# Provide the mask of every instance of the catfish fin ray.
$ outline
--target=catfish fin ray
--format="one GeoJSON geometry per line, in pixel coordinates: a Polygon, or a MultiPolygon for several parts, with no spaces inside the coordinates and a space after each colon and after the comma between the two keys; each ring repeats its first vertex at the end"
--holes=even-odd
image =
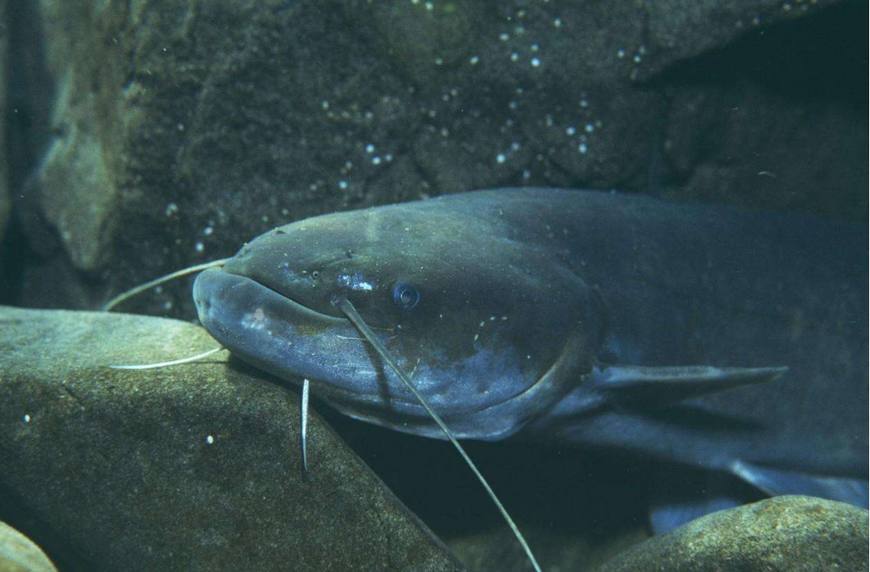
{"type": "Polygon", "coordinates": [[[666,464],[657,467],[651,476],[652,482],[649,505],[649,523],[653,532],[657,534],[667,533],[684,524],[713,512],[735,507],[752,501],[760,496],[760,492],[734,475],[727,472],[702,470],[697,471],[666,464]]]}
{"type": "Polygon", "coordinates": [[[730,466],[731,472],[771,496],[778,495],[797,494],[815,496],[847,503],[864,508],[868,508],[868,481],[851,478],[816,475],[803,472],[769,468],[738,460],[730,466]]]}
{"type": "Polygon", "coordinates": [[[593,381],[596,387],[614,401],[637,402],[662,406],[736,387],[770,382],[775,380],[788,371],[788,367],[766,367],[748,368],[704,366],[669,366],[665,367],[624,365],[614,365],[595,370],[593,381]]]}
{"type": "Polygon", "coordinates": [[[650,508],[650,525],[655,535],[663,534],[671,531],[691,521],[716,511],[732,508],[743,504],[742,500],[726,495],[720,496],[702,496],[678,502],[659,504],[653,504],[650,508]]]}

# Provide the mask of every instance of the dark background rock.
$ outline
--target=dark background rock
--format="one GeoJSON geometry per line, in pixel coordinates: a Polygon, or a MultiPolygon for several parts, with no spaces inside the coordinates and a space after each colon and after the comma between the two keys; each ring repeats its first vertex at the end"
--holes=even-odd
{"type": "Polygon", "coordinates": [[[205,330],[183,322],[129,315],[1,308],[0,317],[0,516],[26,531],[71,570],[460,570],[446,549],[316,414],[310,418],[310,473],[303,474],[299,452],[299,405],[296,395],[253,370],[242,371],[226,364],[226,355],[188,366],[144,371],[119,371],[106,366],[121,363],[152,363],[173,355],[190,355],[215,346],[205,330]]]}
{"type": "MultiPolygon", "coordinates": [[[[0,243],[2,243],[11,206],[11,201],[9,193],[8,159],[6,145],[7,132],[5,120],[0,127],[0,243]]],[[[9,35],[8,26],[6,0],[0,0],[0,111],[6,113],[7,107],[6,103],[7,95],[7,75],[8,39],[9,35]]]]}
{"type": "MultiPolygon", "coordinates": [[[[14,4],[11,58],[13,102],[28,121],[12,121],[22,149],[11,151],[17,222],[4,244],[2,301],[25,305],[92,308],[120,289],[186,265],[231,254],[245,241],[275,225],[323,212],[487,187],[533,185],[611,188],[767,208],[808,211],[861,220],[867,206],[867,122],[865,2],[721,2],[487,3],[465,1],[380,4],[364,2],[215,1],[205,6],[186,0],[151,0],[139,3],[33,1],[14,4]]],[[[128,306],[140,312],[192,316],[188,286],[180,282],[128,306]]]]}
{"type": "Polygon", "coordinates": [[[666,571],[671,572],[715,572],[723,570],[747,572],[812,572],[826,570],[862,571],[868,568],[868,511],[847,504],[804,496],[781,496],[702,517],[668,534],[656,537],[633,547],[600,568],[600,572],[666,571]]]}

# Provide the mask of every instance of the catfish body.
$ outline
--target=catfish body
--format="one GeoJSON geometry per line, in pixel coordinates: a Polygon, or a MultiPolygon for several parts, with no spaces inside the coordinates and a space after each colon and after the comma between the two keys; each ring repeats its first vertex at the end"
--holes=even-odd
{"type": "Polygon", "coordinates": [[[569,228],[580,239],[569,242],[573,268],[600,292],[606,318],[597,358],[599,364],[637,364],[651,366],[690,364],[749,367],[784,365],[790,370],[776,381],[733,389],[675,403],[654,394],[616,400],[581,422],[572,414],[572,401],[585,400],[584,391],[576,391],[528,430],[554,432],[569,440],[626,448],[702,466],[729,467],[737,460],[778,468],[835,476],[850,476],[866,480],[868,379],[867,364],[867,269],[865,251],[866,227],[851,227],[793,215],[742,212],[722,207],[671,204],[647,198],[618,195],[596,195],[583,198],[569,228]]]}
{"type": "Polygon", "coordinates": [[[281,227],[251,242],[221,270],[207,270],[197,279],[194,295],[201,321],[217,339],[244,360],[288,380],[311,377],[314,391],[348,415],[406,432],[438,437],[437,429],[330,303],[338,296],[347,296],[384,335],[384,341],[430,402],[460,437],[495,440],[515,436],[626,449],[678,462],[734,473],[768,492],[806,492],[857,503],[866,502],[867,471],[867,295],[866,228],[838,225],[802,216],[745,212],[723,207],[667,203],[652,198],[614,193],[544,189],[503,189],[446,196],[430,200],[322,216],[281,227]],[[772,365],[789,368],[783,376],[773,375],[772,365]]]}

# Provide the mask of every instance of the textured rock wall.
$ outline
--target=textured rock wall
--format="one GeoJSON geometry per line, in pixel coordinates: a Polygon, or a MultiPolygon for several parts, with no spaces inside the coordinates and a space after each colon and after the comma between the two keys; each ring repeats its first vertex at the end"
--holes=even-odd
{"type": "MultiPolygon", "coordinates": [[[[864,156],[867,136],[863,98],[846,89],[860,63],[848,24],[861,3],[827,2],[663,2],[551,3],[405,2],[393,3],[149,0],[142,3],[41,1],[36,22],[45,31],[45,61],[52,83],[51,135],[25,193],[22,227],[32,249],[67,261],[62,292],[22,287],[19,303],[94,306],[119,289],[182,266],[233,253],[242,242],[275,225],[322,212],[480,188],[523,184],[624,189],[779,209],[809,210],[855,218],[866,206],[864,156]],[[63,248],[54,251],[43,244],[54,241],[63,248]]],[[[154,313],[190,312],[189,297],[183,283],[134,307],[154,313]]],[[[23,283],[40,283],[60,270],[24,263],[23,283]]]]}
{"type": "MultiPolygon", "coordinates": [[[[11,207],[11,200],[9,192],[9,178],[7,162],[6,140],[7,136],[6,121],[0,124],[0,242],[5,234],[6,225],[11,207]]],[[[6,99],[7,77],[8,38],[6,0],[0,0],[0,110],[7,111],[6,99]]]]}

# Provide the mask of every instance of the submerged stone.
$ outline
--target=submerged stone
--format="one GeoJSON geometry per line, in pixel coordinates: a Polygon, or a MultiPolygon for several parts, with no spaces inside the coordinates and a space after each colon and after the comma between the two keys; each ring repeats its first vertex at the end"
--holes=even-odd
{"type": "Polygon", "coordinates": [[[108,365],[158,362],[202,352],[217,345],[201,328],[179,321],[118,314],[1,308],[0,319],[0,499],[15,499],[15,507],[0,503],[5,519],[40,523],[33,537],[80,567],[91,570],[290,569],[299,570],[460,570],[461,564],[315,413],[309,426],[309,473],[303,474],[299,450],[299,406],[296,393],[259,373],[228,364],[225,353],[198,363],[145,371],[112,370],[108,365]]]}
{"type": "Polygon", "coordinates": [[[57,572],[56,568],[41,549],[22,533],[3,522],[0,522],[0,571],[5,572],[57,572]]]}
{"type": "Polygon", "coordinates": [[[626,551],[602,566],[601,572],[615,572],[645,570],[709,572],[724,570],[753,572],[837,570],[848,571],[866,570],[868,565],[868,511],[843,503],[803,496],[780,496],[702,517],[668,534],[650,539],[626,551]]]}

